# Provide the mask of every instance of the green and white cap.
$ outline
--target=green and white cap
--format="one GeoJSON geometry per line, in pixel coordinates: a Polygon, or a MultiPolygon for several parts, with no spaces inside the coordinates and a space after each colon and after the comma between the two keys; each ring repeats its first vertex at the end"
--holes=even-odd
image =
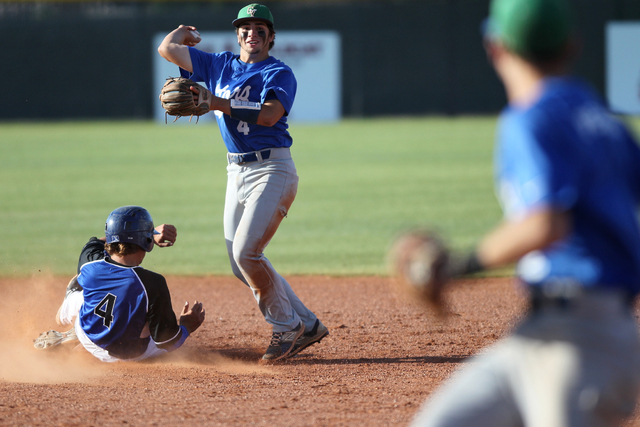
{"type": "Polygon", "coordinates": [[[572,33],[572,22],[570,9],[566,0],[491,0],[490,13],[485,30],[485,36],[501,41],[508,49],[524,57],[557,54],[565,47],[572,33]]]}
{"type": "Polygon", "coordinates": [[[245,22],[251,20],[256,20],[264,22],[272,26],[274,21],[273,16],[269,9],[265,6],[257,3],[253,3],[246,6],[240,10],[236,19],[232,23],[235,27],[239,27],[241,25],[245,22]]]}

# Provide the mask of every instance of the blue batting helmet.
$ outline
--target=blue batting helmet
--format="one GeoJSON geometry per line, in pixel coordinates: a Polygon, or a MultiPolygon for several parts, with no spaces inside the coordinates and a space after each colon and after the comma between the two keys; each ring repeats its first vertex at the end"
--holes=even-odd
{"type": "Polygon", "coordinates": [[[106,243],[132,243],[137,245],[147,252],[152,251],[154,244],[153,235],[159,233],[155,231],[153,221],[148,211],[140,206],[125,206],[113,210],[107,219],[105,227],[106,243]]]}

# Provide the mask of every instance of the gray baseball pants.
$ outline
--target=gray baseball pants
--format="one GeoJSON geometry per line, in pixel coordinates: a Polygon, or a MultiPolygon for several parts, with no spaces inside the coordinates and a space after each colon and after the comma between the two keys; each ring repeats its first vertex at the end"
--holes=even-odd
{"type": "Polygon", "coordinates": [[[619,425],[622,419],[633,413],[640,387],[640,344],[637,324],[624,297],[616,293],[603,292],[583,295],[578,302],[570,307],[544,307],[531,315],[513,335],[499,342],[482,354],[473,358],[453,376],[451,380],[426,403],[413,421],[413,426],[428,427],[485,427],[607,427],[619,425]]]}
{"type": "Polygon", "coordinates": [[[228,253],[234,275],[250,287],[265,319],[273,328],[273,332],[284,332],[292,330],[302,321],[307,331],[312,329],[317,318],[298,298],[287,281],[276,271],[264,254],[264,250],[274,235],[293,202],[297,193],[298,181],[297,172],[288,147],[271,149],[269,159],[240,164],[229,163],[227,167],[228,176],[224,215],[224,230],[228,253]]]}

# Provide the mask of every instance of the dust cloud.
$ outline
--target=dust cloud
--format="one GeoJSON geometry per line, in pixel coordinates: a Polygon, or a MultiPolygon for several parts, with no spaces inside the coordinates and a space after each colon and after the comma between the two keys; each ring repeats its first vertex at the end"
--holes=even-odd
{"type": "Polygon", "coordinates": [[[74,350],[78,341],[64,344],[59,347],[42,350],[35,349],[33,342],[39,334],[50,329],[61,331],[69,330],[69,326],[58,326],[55,321],[55,315],[63,299],[67,283],[64,278],[58,278],[46,273],[40,273],[28,278],[3,279],[0,283],[0,310],[3,314],[0,324],[0,381],[46,384],[87,382],[105,372],[103,364],[83,350],[74,350]]]}

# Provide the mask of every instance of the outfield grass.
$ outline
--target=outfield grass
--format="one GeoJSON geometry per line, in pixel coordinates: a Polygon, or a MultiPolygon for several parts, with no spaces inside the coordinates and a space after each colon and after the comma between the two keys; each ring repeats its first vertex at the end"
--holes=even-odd
{"type": "MultiPolygon", "coordinates": [[[[73,275],[80,248],[90,236],[103,234],[104,221],[112,208],[137,203],[150,210],[156,223],[171,223],[179,227],[178,245],[169,249],[155,249],[143,265],[164,274],[230,274],[222,230],[223,197],[226,178],[225,150],[215,124],[157,124],[150,122],[74,122],[66,123],[0,123],[0,235],[0,276],[18,276],[46,273],[73,275]]],[[[332,125],[292,125],[293,151],[300,178],[299,193],[291,211],[265,253],[282,274],[318,274],[341,275],[385,274],[384,254],[391,238],[400,230],[416,225],[429,225],[441,231],[455,248],[467,248],[500,219],[500,210],[493,193],[491,164],[495,117],[438,118],[440,117],[348,120],[332,125]]]]}

